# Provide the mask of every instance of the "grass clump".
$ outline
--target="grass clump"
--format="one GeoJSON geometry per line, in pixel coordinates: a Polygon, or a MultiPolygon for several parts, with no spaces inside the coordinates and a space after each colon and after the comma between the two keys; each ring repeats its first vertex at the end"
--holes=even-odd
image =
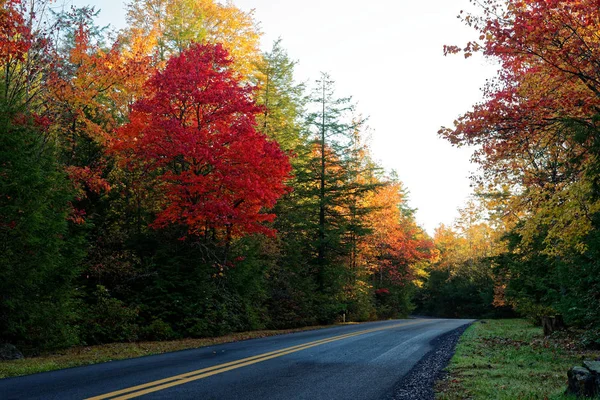
{"type": "Polygon", "coordinates": [[[510,320],[485,320],[477,322],[467,329],[457,345],[455,354],[447,369],[448,375],[436,385],[436,399],[441,400],[470,399],[504,399],[508,400],[527,399],[570,399],[575,398],[564,395],[567,384],[567,372],[571,367],[581,364],[582,359],[596,359],[600,353],[583,350],[573,335],[566,332],[558,332],[548,338],[544,338],[541,328],[532,326],[529,321],[518,319],[510,320]]]}

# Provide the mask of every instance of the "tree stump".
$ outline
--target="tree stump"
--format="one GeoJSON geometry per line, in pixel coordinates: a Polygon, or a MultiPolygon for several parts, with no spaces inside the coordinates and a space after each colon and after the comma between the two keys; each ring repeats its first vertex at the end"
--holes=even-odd
{"type": "Polygon", "coordinates": [[[541,317],[541,323],[543,328],[544,336],[548,336],[557,330],[561,330],[565,328],[564,320],[560,314],[555,316],[545,316],[541,317]]]}

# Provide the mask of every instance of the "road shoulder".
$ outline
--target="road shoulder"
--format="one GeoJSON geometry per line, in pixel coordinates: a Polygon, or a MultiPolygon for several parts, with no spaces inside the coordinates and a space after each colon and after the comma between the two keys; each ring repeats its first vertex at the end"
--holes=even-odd
{"type": "Polygon", "coordinates": [[[458,328],[442,335],[432,341],[433,349],[429,352],[412,368],[410,372],[399,381],[394,388],[383,400],[433,400],[435,397],[434,388],[435,382],[444,374],[444,369],[448,364],[454,353],[456,345],[464,331],[472,324],[466,324],[458,328]]]}

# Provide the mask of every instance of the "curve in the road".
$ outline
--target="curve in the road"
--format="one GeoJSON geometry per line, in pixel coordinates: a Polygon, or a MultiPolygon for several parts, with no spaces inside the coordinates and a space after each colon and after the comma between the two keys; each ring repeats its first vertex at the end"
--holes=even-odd
{"type": "Polygon", "coordinates": [[[118,400],[125,400],[166,389],[175,386],[182,385],[200,379],[257,363],[324,344],[352,337],[383,330],[396,328],[414,324],[423,323],[423,321],[413,321],[359,331],[306,343],[234,361],[182,374],[136,386],[115,391],[98,396],[91,397],[85,400],[103,400],[107,399],[118,400]]]}
{"type": "MultiPolygon", "coordinates": [[[[437,339],[473,321],[470,320],[431,319],[392,320],[340,326],[269,337],[93,365],[0,380],[0,400],[71,400],[91,399],[100,400],[138,398],[151,399],[258,400],[313,400],[317,399],[336,400],[379,400],[390,394],[426,355],[439,347],[437,339]]],[[[423,389],[417,388],[414,399],[425,400],[423,389]]]]}

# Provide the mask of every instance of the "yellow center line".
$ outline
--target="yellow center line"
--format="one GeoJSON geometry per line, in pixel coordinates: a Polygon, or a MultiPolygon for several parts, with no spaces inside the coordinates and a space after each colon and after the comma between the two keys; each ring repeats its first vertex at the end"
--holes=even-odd
{"type": "MultiPolygon", "coordinates": [[[[308,344],[325,342],[330,340],[332,338],[328,338],[313,342],[306,343],[288,348],[282,349],[246,358],[225,363],[210,367],[170,377],[140,385],[94,397],[89,398],[85,400],[103,400],[121,394],[131,392],[136,390],[158,385],[162,383],[183,379],[191,376],[219,369],[253,360],[260,359],[264,357],[283,352],[283,351],[302,348],[308,345],[308,344]]],[[[352,334],[341,335],[343,336],[354,335],[352,334]]]]}
{"type": "Polygon", "coordinates": [[[86,399],[87,400],[102,400],[106,399],[121,400],[129,399],[165,389],[235,369],[250,365],[285,355],[328,343],[373,332],[420,323],[424,321],[411,322],[376,328],[340,335],[282,349],[234,361],[162,379],[112,392],[86,399]],[[124,394],[124,396],[114,397],[124,394]]]}

